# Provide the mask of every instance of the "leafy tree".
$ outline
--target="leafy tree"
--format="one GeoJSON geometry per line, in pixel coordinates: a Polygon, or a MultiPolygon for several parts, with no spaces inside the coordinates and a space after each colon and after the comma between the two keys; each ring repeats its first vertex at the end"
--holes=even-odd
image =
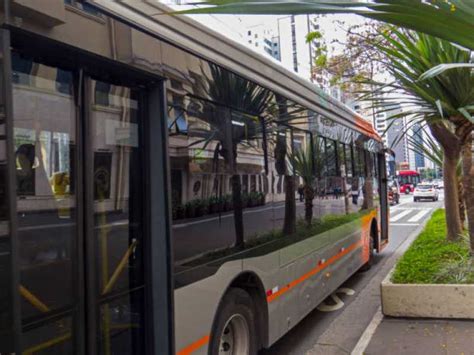
{"type": "MultiPolygon", "coordinates": [[[[344,40],[336,39],[329,44],[332,46],[336,45],[342,48],[342,53],[332,55],[328,49],[328,43],[319,46],[316,51],[316,55],[314,63],[313,76],[316,82],[320,82],[326,77],[330,78],[330,82],[331,86],[337,86],[347,93],[354,94],[361,90],[363,81],[374,80],[377,73],[380,72],[383,57],[374,44],[384,42],[384,38],[380,34],[387,25],[380,22],[372,21],[367,21],[362,24],[347,26],[344,21],[334,20],[345,30],[346,35],[344,40]]],[[[320,43],[323,36],[322,32],[316,31],[308,34],[306,40],[310,42],[317,39],[320,43]]]]}

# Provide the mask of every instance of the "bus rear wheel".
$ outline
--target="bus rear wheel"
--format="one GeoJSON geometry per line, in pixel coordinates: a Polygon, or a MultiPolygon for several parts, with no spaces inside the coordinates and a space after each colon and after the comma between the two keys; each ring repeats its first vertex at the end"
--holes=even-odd
{"type": "Polygon", "coordinates": [[[209,353],[213,355],[257,355],[256,323],[254,308],[254,304],[250,296],[245,290],[238,288],[231,288],[224,297],[219,308],[214,324],[212,333],[209,353]]]}
{"type": "Polygon", "coordinates": [[[369,243],[369,258],[368,260],[360,269],[362,272],[370,270],[374,262],[375,252],[375,240],[373,234],[374,233],[371,233],[369,243]]]}

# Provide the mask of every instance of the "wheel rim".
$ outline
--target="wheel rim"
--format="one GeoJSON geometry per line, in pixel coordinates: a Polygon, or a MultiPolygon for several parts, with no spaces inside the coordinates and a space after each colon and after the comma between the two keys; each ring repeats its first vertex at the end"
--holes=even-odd
{"type": "Polygon", "coordinates": [[[243,316],[239,314],[235,314],[229,318],[223,329],[222,333],[220,337],[219,350],[219,354],[249,354],[249,341],[250,337],[248,324],[246,320],[243,316]]]}

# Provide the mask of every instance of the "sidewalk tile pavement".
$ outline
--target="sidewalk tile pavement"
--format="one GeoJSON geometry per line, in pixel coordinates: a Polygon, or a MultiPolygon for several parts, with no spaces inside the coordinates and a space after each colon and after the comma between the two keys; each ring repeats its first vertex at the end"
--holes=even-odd
{"type": "Polygon", "coordinates": [[[452,320],[402,319],[385,317],[377,329],[364,353],[366,355],[396,355],[400,354],[407,355],[446,355],[474,355],[474,321],[464,320],[452,320]]]}

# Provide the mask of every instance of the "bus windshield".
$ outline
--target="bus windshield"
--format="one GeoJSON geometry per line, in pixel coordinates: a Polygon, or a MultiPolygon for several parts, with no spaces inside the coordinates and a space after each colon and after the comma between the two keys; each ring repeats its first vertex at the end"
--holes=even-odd
{"type": "Polygon", "coordinates": [[[420,181],[420,177],[418,173],[414,173],[416,174],[409,174],[411,175],[404,174],[400,174],[398,177],[398,178],[400,185],[411,184],[415,185],[419,183],[420,181]]]}

